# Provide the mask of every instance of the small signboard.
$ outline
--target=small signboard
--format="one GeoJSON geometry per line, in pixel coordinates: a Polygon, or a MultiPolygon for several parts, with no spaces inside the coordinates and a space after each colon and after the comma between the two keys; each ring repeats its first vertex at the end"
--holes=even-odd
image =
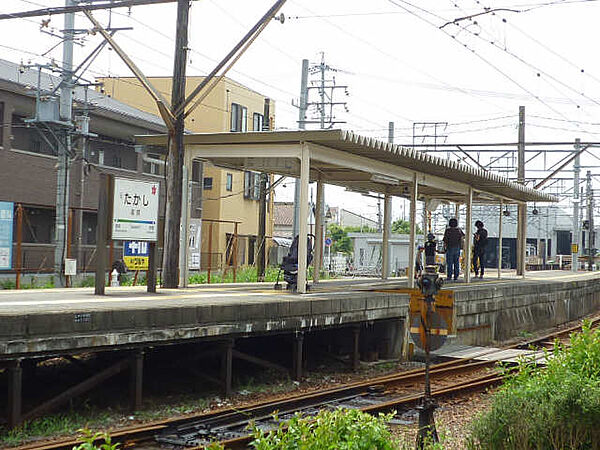
{"type": "Polygon", "coordinates": [[[573,253],[574,254],[579,252],[578,245],[579,244],[571,244],[571,253],[573,253]]]}
{"type": "Polygon", "coordinates": [[[112,229],[112,239],[119,240],[157,241],[158,233],[159,187],[158,183],[133,180],[121,178],[114,178],[112,229]]]}
{"type": "Polygon", "coordinates": [[[70,276],[75,276],[77,273],[77,269],[76,271],[77,265],[77,260],[75,259],[66,258],[65,261],[64,269],[65,275],[70,276]]]}
{"type": "Polygon", "coordinates": [[[327,246],[331,246],[332,242],[331,238],[326,238],[325,241],[325,245],[327,246]]]}
{"type": "Polygon", "coordinates": [[[148,270],[149,264],[149,243],[145,241],[125,241],[123,247],[123,261],[129,270],[148,270]]]}
{"type": "Polygon", "coordinates": [[[13,232],[13,224],[14,202],[8,202],[0,201],[0,270],[12,269],[12,254],[13,232]]]}
{"type": "Polygon", "coordinates": [[[199,270],[201,263],[201,234],[202,220],[197,218],[190,218],[189,226],[188,241],[188,253],[189,257],[188,264],[188,268],[191,270],[199,270]]]}

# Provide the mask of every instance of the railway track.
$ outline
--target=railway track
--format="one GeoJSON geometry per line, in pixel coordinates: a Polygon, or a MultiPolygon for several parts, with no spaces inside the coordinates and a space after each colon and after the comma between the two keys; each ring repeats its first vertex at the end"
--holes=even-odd
{"type": "MultiPolygon", "coordinates": [[[[312,393],[292,396],[281,400],[261,402],[241,408],[234,408],[183,418],[171,419],[121,430],[111,433],[112,441],[122,443],[122,448],[167,446],[171,447],[202,448],[211,442],[219,441],[229,448],[246,448],[251,439],[246,428],[250,422],[264,430],[274,429],[298,412],[310,417],[325,408],[351,408],[373,413],[401,410],[415,406],[421,400],[423,391],[424,369],[415,369],[409,371],[372,378],[368,380],[344,385],[312,393]],[[272,417],[277,411],[277,418],[272,417]]],[[[431,372],[432,394],[436,399],[472,391],[479,391],[502,383],[502,375],[495,368],[497,360],[474,360],[470,357],[432,365],[431,372]]],[[[572,333],[581,329],[579,325],[505,347],[501,351],[512,349],[544,348],[557,339],[563,340],[572,333]]],[[[23,446],[21,450],[41,450],[70,449],[81,441],[70,439],[42,444],[23,446]]],[[[492,357],[496,350],[478,354],[477,358],[484,356],[492,357]]],[[[600,315],[591,320],[594,327],[600,325],[600,315]]]]}

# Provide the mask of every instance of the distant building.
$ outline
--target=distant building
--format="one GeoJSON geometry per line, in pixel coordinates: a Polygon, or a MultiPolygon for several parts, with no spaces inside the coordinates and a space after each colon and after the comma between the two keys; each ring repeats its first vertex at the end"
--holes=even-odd
{"type": "MultiPolygon", "coordinates": [[[[571,256],[572,231],[573,227],[572,212],[554,205],[548,206],[539,206],[529,205],[527,215],[527,247],[526,251],[528,259],[531,263],[542,264],[549,261],[557,261],[559,255],[571,256]]],[[[484,263],[488,267],[497,267],[498,252],[499,206],[473,206],[473,223],[477,220],[482,220],[489,235],[489,240],[484,263]]],[[[504,209],[502,219],[503,246],[502,259],[502,268],[516,268],[517,207],[511,206],[504,209]]],[[[583,230],[580,245],[580,254],[584,254],[589,246],[589,233],[583,230]]],[[[475,230],[474,225],[468,234],[472,237],[475,230]]],[[[600,231],[597,227],[596,234],[600,231]]]]}
{"type": "MultiPolygon", "coordinates": [[[[382,233],[367,233],[351,232],[347,235],[351,238],[353,245],[353,249],[352,266],[355,271],[374,274],[380,274],[382,261],[382,247],[383,237],[382,233]]],[[[389,239],[390,255],[390,273],[402,273],[407,269],[409,262],[409,244],[410,236],[402,234],[391,234],[389,239]]],[[[422,236],[417,236],[417,242],[421,240],[422,236]]]]}
{"type": "Polygon", "coordinates": [[[279,237],[292,238],[294,214],[294,202],[274,202],[274,230],[273,235],[279,237]]]}
{"type": "Polygon", "coordinates": [[[377,221],[373,220],[354,212],[338,207],[330,207],[329,211],[332,217],[330,223],[335,223],[343,227],[359,227],[377,230],[379,229],[379,225],[377,221]]]}

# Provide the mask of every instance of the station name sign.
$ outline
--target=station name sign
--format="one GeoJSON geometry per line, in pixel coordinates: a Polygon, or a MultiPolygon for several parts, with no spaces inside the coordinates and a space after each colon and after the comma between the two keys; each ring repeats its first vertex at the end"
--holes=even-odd
{"type": "Polygon", "coordinates": [[[113,205],[112,232],[112,240],[128,240],[156,242],[158,237],[159,183],[132,180],[123,178],[115,178],[113,188],[113,205]]]}

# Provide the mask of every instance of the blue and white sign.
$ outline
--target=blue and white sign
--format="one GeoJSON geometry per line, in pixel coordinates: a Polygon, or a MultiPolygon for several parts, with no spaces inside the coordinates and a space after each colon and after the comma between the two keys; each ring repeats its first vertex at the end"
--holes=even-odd
{"type": "Polygon", "coordinates": [[[149,256],[149,243],[145,241],[125,241],[123,247],[123,259],[125,264],[129,270],[148,270],[149,256]]]}
{"type": "Polygon", "coordinates": [[[331,238],[326,238],[325,241],[325,245],[327,246],[329,246],[333,243],[332,242],[331,238]]]}
{"type": "Polygon", "coordinates": [[[0,270],[12,269],[12,254],[13,232],[14,202],[6,202],[0,201],[0,270]]]}

